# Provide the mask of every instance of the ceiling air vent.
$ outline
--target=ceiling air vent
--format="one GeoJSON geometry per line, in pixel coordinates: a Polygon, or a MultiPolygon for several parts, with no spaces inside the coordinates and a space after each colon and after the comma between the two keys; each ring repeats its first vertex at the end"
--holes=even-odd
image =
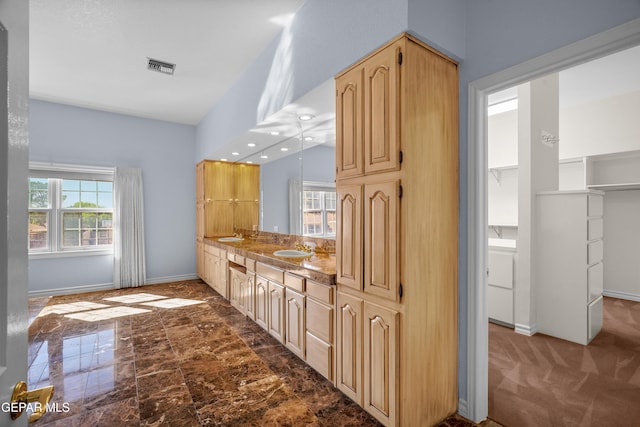
{"type": "Polygon", "coordinates": [[[163,61],[155,60],[157,59],[148,58],[148,69],[154,71],[170,75],[174,75],[175,64],[168,63],[163,61]]]}

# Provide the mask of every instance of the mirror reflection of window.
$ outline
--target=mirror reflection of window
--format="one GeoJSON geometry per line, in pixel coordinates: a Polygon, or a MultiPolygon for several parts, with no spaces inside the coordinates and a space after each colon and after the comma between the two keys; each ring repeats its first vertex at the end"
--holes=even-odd
{"type": "Polygon", "coordinates": [[[335,237],[336,233],[336,197],[335,186],[328,183],[313,183],[305,182],[303,189],[303,235],[315,237],[335,237]]]}

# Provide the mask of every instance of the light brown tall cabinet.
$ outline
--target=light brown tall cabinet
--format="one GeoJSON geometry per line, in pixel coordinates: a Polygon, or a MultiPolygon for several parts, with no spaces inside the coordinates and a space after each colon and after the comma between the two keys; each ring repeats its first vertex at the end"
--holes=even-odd
{"type": "Polygon", "coordinates": [[[393,426],[433,425],[457,410],[457,396],[458,138],[458,76],[455,62],[411,36],[404,33],[336,77],[336,143],[338,210],[337,263],[337,386],[385,425],[393,426]]]}
{"type": "Polygon", "coordinates": [[[251,230],[253,225],[259,225],[260,171],[260,166],[255,164],[235,163],[220,161],[204,160],[196,165],[196,228],[197,274],[207,282],[212,281],[216,274],[205,274],[210,266],[206,261],[206,253],[203,242],[205,237],[224,236],[230,236],[238,229],[246,229],[251,230]]]}

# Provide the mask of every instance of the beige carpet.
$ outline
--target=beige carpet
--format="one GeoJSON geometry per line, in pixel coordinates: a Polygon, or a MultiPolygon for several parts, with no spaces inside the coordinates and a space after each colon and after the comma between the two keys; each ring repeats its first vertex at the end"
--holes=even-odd
{"type": "Polygon", "coordinates": [[[489,417],[507,427],[536,426],[595,426],[599,427],[640,426],[640,303],[609,298],[604,299],[604,326],[599,335],[587,346],[577,344],[539,334],[529,337],[517,334],[512,329],[490,324],[489,329],[489,417]]]}

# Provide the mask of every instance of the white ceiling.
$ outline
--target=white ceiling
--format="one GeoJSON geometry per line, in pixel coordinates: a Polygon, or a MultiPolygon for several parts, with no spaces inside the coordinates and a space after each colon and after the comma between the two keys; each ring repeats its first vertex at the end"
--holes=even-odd
{"type": "Polygon", "coordinates": [[[304,0],[30,0],[30,94],[32,98],[167,121],[195,125],[230,87],[237,77],[280,31],[284,23],[298,10],[304,0]],[[175,74],[171,76],[147,70],[147,57],[176,64],[175,74]]]}

